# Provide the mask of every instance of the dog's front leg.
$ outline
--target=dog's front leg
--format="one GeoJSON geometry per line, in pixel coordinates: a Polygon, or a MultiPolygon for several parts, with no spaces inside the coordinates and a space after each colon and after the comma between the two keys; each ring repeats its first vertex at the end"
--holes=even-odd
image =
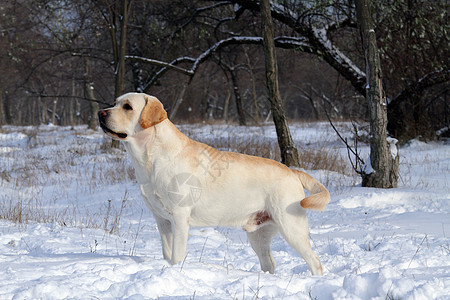
{"type": "Polygon", "coordinates": [[[165,260],[170,261],[171,261],[172,255],[173,239],[172,230],[172,226],[170,221],[162,218],[158,216],[155,214],[154,216],[160,233],[162,245],[163,256],[165,260]]]}
{"type": "Polygon", "coordinates": [[[189,228],[189,215],[185,213],[174,213],[173,216],[172,228],[173,236],[173,240],[172,255],[171,264],[176,264],[184,260],[186,255],[187,244],[189,228]]]}

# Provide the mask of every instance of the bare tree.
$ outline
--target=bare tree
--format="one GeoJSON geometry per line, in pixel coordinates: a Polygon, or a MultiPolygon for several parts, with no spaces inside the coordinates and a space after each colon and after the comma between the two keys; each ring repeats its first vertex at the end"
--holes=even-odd
{"type": "MultiPolygon", "coordinates": [[[[438,12],[445,11],[445,4],[439,1],[433,2],[426,6],[412,1],[397,1],[385,3],[379,0],[378,5],[397,5],[401,7],[396,11],[390,11],[385,6],[381,12],[384,20],[390,20],[399,27],[396,31],[401,31],[402,27],[411,28],[407,35],[420,37],[412,48],[409,44],[397,46],[400,39],[392,32],[392,26],[386,28],[385,40],[395,39],[393,43],[385,45],[385,56],[392,52],[391,46],[396,46],[394,51],[411,51],[411,49],[422,48],[422,54],[417,57],[415,62],[406,68],[406,64],[410,61],[411,54],[407,55],[402,63],[392,64],[396,66],[401,66],[404,70],[408,69],[408,73],[424,75],[413,77],[403,91],[394,91],[389,106],[390,111],[389,118],[391,133],[399,137],[404,134],[409,139],[424,131],[419,129],[408,133],[408,126],[399,116],[412,114],[419,110],[419,118],[411,117],[415,123],[421,123],[420,116],[422,112],[423,102],[420,97],[425,90],[439,84],[448,83],[449,79],[449,72],[447,55],[443,53],[448,45],[448,34],[445,29],[446,15],[438,12]],[[426,14],[435,15],[428,18],[406,20],[410,25],[398,22],[397,18],[399,11],[409,15],[426,14]],[[431,70],[423,74],[422,66],[424,61],[429,61],[431,70]],[[412,99],[414,110],[403,108],[408,106],[408,99],[412,99]],[[404,7],[406,4],[413,7],[404,7]]],[[[340,38],[333,39],[329,37],[338,34],[340,29],[348,29],[355,28],[354,14],[355,10],[350,1],[332,1],[328,3],[319,2],[316,10],[314,5],[307,5],[302,1],[283,1],[278,3],[272,2],[271,7],[272,18],[291,29],[298,36],[294,39],[303,43],[294,49],[302,52],[311,53],[322,59],[333,68],[344,78],[362,95],[366,95],[366,74],[358,68],[357,59],[352,58],[343,51],[342,46],[346,42],[340,38]]],[[[259,10],[258,0],[230,0],[241,7],[238,11],[245,9],[255,12],[259,10]]],[[[439,98],[443,102],[449,89],[444,87],[439,98]]],[[[405,76],[399,76],[403,84],[405,76]]],[[[444,111],[448,110],[448,104],[444,106],[444,111]]],[[[398,87],[402,87],[402,84],[394,83],[398,87]]],[[[403,73],[397,69],[396,73],[403,73]]],[[[285,37],[284,41],[289,40],[285,37]]]]}
{"type": "Polygon", "coordinates": [[[270,9],[270,0],[260,0],[262,28],[264,39],[264,47],[266,71],[266,82],[269,92],[269,99],[271,104],[271,108],[278,139],[278,143],[280,148],[282,162],[288,166],[300,167],[299,161],[298,152],[293,142],[287,122],[286,116],[280,94],[278,83],[278,74],[275,50],[275,46],[273,32],[273,26],[270,9]]]}
{"type": "Polygon", "coordinates": [[[4,105],[3,100],[3,89],[1,83],[0,84],[0,127],[2,126],[3,120],[3,109],[4,105]]]}
{"type": "Polygon", "coordinates": [[[85,92],[88,100],[90,100],[90,110],[91,112],[90,117],[88,123],[88,127],[94,131],[97,127],[97,113],[99,109],[99,106],[96,100],[94,92],[94,84],[92,79],[91,70],[91,65],[89,57],[85,57],[85,92]]]}
{"type": "Polygon", "coordinates": [[[380,60],[372,16],[370,10],[370,0],[356,0],[356,9],[358,24],[360,29],[365,57],[367,81],[366,90],[366,98],[368,102],[370,115],[370,157],[362,171],[363,185],[368,187],[387,188],[397,187],[399,160],[397,141],[387,137],[387,105],[382,83],[382,76],[380,60]]]}
{"type": "Polygon", "coordinates": [[[125,57],[127,49],[126,47],[127,41],[127,29],[130,11],[133,0],[121,0],[119,1],[115,1],[112,5],[108,5],[109,15],[108,22],[113,52],[115,76],[115,89],[114,95],[117,99],[124,91],[125,69],[125,57]],[[121,30],[116,30],[118,25],[121,30]]]}
{"type": "MultiPolygon", "coordinates": [[[[239,87],[238,72],[242,66],[236,63],[235,58],[232,60],[235,62],[231,62],[231,60],[229,57],[230,63],[225,62],[225,58],[222,58],[219,63],[222,68],[226,73],[227,77],[230,75],[231,83],[231,88],[233,91],[236,107],[236,111],[238,116],[238,120],[240,125],[246,125],[246,121],[245,112],[243,108],[241,92],[239,87]]],[[[227,114],[229,108],[227,106],[227,114]]],[[[225,105],[224,106],[224,112],[225,110],[225,105]]]]}
{"type": "MultiPolygon", "coordinates": [[[[105,25],[109,32],[114,65],[114,99],[124,93],[125,73],[126,68],[125,59],[127,48],[127,33],[129,16],[133,0],[114,0],[111,2],[107,0],[102,1],[103,7],[96,1],[92,0],[99,13],[103,18],[105,25]]],[[[113,140],[111,146],[114,148],[118,148],[120,144],[119,141],[113,140]]],[[[89,93],[94,90],[92,85],[86,89],[89,93]]]]}

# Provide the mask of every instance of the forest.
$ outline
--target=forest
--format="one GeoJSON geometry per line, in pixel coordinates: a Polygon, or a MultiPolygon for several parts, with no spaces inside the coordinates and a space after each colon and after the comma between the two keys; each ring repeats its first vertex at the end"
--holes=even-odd
{"type": "MultiPolygon", "coordinates": [[[[96,110],[112,104],[117,96],[129,91],[140,91],[154,95],[162,101],[171,119],[179,123],[206,121],[234,122],[242,125],[260,124],[272,118],[266,85],[262,34],[258,2],[253,0],[212,1],[147,0],[3,0],[0,5],[0,124],[25,125],[50,124],[70,126],[81,124],[97,125],[96,110]]],[[[279,75],[280,94],[289,120],[324,120],[328,116],[334,120],[367,121],[368,107],[365,97],[366,76],[361,38],[357,25],[354,0],[302,0],[272,1],[271,9],[279,75]]],[[[448,6],[446,1],[372,1],[374,27],[380,57],[389,123],[388,133],[402,142],[418,137],[426,141],[448,136],[449,129],[448,6]]]]}

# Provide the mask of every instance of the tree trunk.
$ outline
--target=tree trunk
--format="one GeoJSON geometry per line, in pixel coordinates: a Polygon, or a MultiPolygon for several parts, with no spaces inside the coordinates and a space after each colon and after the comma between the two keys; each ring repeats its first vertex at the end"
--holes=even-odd
{"type": "Polygon", "coordinates": [[[227,89],[227,91],[224,102],[223,113],[223,119],[225,123],[229,123],[228,122],[229,104],[231,96],[231,93],[229,89],[227,89]]]}
{"type": "Polygon", "coordinates": [[[279,90],[278,81],[278,74],[275,50],[275,46],[273,36],[273,26],[270,8],[270,0],[261,0],[260,6],[261,12],[262,29],[264,38],[264,46],[266,73],[266,82],[269,92],[269,98],[271,105],[271,109],[276,130],[280,149],[282,162],[288,166],[300,167],[298,152],[293,142],[288,125],[279,90]]]}
{"type": "Polygon", "coordinates": [[[120,37],[118,45],[113,45],[113,47],[118,47],[117,55],[117,59],[115,67],[115,99],[124,93],[125,64],[126,47],[127,37],[127,26],[131,4],[133,0],[121,0],[121,9],[120,7],[121,15],[119,16],[120,24],[120,37]]]}
{"type": "Polygon", "coordinates": [[[89,57],[85,57],[85,89],[86,95],[88,99],[90,102],[90,115],[88,123],[88,128],[94,130],[96,130],[98,121],[97,120],[97,115],[99,108],[98,104],[96,101],[94,91],[94,85],[93,81],[91,77],[91,73],[90,62],[89,57]]]}
{"type": "MultiPolygon", "coordinates": [[[[115,16],[114,12],[110,11],[111,19],[110,30],[115,66],[115,88],[114,93],[115,99],[124,93],[125,67],[126,44],[127,40],[127,28],[129,16],[132,0],[121,0],[119,4],[120,4],[120,15],[118,16],[119,20],[120,28],[120,37],[118,41],[117,36],[117,31],[115,31],[115,26],[112,25],[116,23],[114,19],[115,16]]],[[[111,146],[118,149],[120,144],[118,140],[113,140],[111,146]]],[[[118,2],[115,3],[118,5],[118,2]]]]}
{"type": "Polygon", "coordinates": [[[75,104],[75,112],[76,118],[75,122],[77,125],[82,123],[81,118],[81,104],[79,99],[76,99],[75,104]]]}
{"type": "Polygon", "coordinates": [[[86,84],[86,92],[88,97],[90,101],[90,114],[89,123],[88,125],[89,129],[96,130],[98,122],[97,121],[97,114],[99,109],[99,105],[96,101],[94,91],[94,85],[92,81],[87,81],[86,84]]]}
{"type": "Polygon", "coordinates": [[[10,111],[9,102],[10,104],[9,99],[7,95],[7,93],[3,93],[3,87],[0,96],[0,102],[3,119],[4,124],[10,124],[12,123],[12,119],[10,111]]]}
{"type": "Polygon", "coordinates": [[[252,86],[252,94],[255,110],[255,120],[258,125],[260,122],[260,114],[259,110],[257,97],[256,80],[250,58],[245,47],[244,48],[244,53],[246,57],[248,69],[249,71],[250,79],[252,86]]]}
{"type": "Polygon", "coordinates": [[[235,97],[236,107],[238,116],[239,124],[240,125],[246,125],[246,123],[245,114],[242,106],[242,102],[241,95],[239,89],[236,73],[234,69],[230,69],[230,71],[232,82],[233,90],[235,97]]]}
{"type": "MultiPolygon", "coordinates": [[[[71,129],[74,129],[75,124],[74,119],[75,114],[74,109],[74,104],[75,100],[74,98],[70,98],[69,100],[68,115],[69,120],[69,124],[71,127],[71,129]]],[[[72,88],[71,93],[72,97],[75,97],[76,93],[76,87],[75,78],[73,75],[72,80],[72,88]]]]}
{"type": "Polygon", "coordinates": [[[387,107],[385,97],[382,86],[382,77],[379,54],[376,42],[376,37],[374,29],[369,0],[356,0],[356,8],[357,20],[362,39],[365,58],[367,83],[366,88],[366,97],[369,106],[370,122],[370,157],[363,170],[362,179],[362,185],[366,187],[389,188],[397,187],[399,160],[397,141],[387,137],[387,107]]]}
{"type": "Polygon", "coordinates": [[[0,83],[0,128],[2,127],[3,123],[3,88],[1,82],[0,83]]]}
{"type": "Polygon", "coordinates": [[[57,125],[56,122],[56,112],[58,99],[56,97],[53,101],[52,112],[51,121],[52,125],[57,125]]]}
{"type": "Polygon", "coordinates": [[[170,114],[169,119],[172,120],[174,119],[178,111],[180,106],[184,99],[185,92],[190,82],[190,80],[189,80],[184,83],[182,88],[170,112],[170,114]]]}
{"type": "Polygon", "coordinates": [[[42,104],[41,111],[42,116],[41,123],[42,124],[48,124],[48,116],[47,101],[44,99],[39,95],[38,98],[39,102],[42,104]]]}

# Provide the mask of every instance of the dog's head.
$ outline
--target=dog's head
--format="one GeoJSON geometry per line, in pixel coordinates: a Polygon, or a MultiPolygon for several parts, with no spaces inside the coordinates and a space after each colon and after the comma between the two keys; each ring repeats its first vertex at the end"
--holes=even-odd
{"type": "Polygon", "coordinates": [[[143,93],[127,93],[116,99],[115,106],[98,112],[99,123],[104,132],[115,139],[124,140],[143,130],[153,126],[167,119],[167,114],[161,102],[156,98],[143,93]]]}

